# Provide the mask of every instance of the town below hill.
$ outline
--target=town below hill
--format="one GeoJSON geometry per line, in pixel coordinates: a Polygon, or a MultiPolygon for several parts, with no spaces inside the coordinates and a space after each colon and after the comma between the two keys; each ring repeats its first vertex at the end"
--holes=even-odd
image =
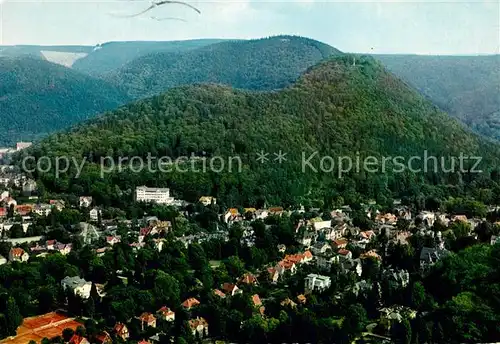
{"type": "Polygon", "coordinates": [[[259,208],[221,207],[214,196],[202,196],[195,202],[183,202],[172,197],[168,188],[137,186],[128,207],[116,208],[99,204],[90,196],[52,194],[13,168],[4,167],[2,171],[0,265],[0,331],[1,343],[151,343],[246,342],[382,343],[447,342],[492,342],[498,340],[499,305],[500,207],[481,203],[472,199],[452,198],[423,210],[396,199],[391,206],[382,206],[373,201],[365,204],[338,205],[335,209],[320,208],[305,204],[297,207],[263,205],[259,208]]]}

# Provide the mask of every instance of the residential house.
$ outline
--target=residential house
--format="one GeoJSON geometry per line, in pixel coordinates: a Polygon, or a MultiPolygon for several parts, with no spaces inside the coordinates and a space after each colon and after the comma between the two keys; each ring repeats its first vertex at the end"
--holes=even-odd
{"type": "Polygon", "coordinates": [[[338,249],[346,248],[348,243],[348,240],[344,238],[342,238],[333,241],[333,246],[338,249]]]}
{"type": "Polygon", "coordinates": [[[259,220],[257,219],[263,220],[265,219],[269,216],[269,212],[267,210],[261,209],[259,210],[257,210],[254,214],[255,219],[259,220]]]}
{"type": "Polygon", "coordinates": [[[307,300],[308,299],[304,296],[306,295],[301,294],[297,296],[297,299],[298,303],[303,304],[305,304],[307,300]]]}
{"type": "Polygon", "coordinates": [[[357,258],[359,259],[344,259],[339,263],[340,267],[340,271],[343,275],[344,274],[351,271],[355,273],[360,277],[361,277],[363,269],[362,266],[361,259],[357,258]]]}
{"type": "Polygon", "coordinates": [[[100,219],[99,218],[102,214],[102,212],[100,208],[95,207],[90,210],[89,215],[91,221],[96,222],[100,219]]]}
{"type": "Polygon", "coordinates": [[[41,216],[47,216],[51,213],[52,209],[52,206],[49,204],[38,204],[33,208],[33,212],[38,215],[41,216]]]}
{"type": "Polygon", "coordinates": [[[332,265],[339,262],[339,256],[334,254],[331,252],[326,252],[328,253],[317,255],[316,256],[316,263],[317,267],[323,270],[328,270],[329,272],[332,266],[332,265]]]}
{"type": "Polygon", "coordinates": [[[231,208],[227,210],[223,217],[225,223],[229,223],[228,224],[240,221],[243,219],[242,214],[240,214],[237,208],[231,208]]]}
{"type": "Polygon", "coordinates": [[[366,231],[363,231],[359,233],[359,237],[361,241],[362,240],[371,241],[375,236],[375,235],[374,231],[370,230],[366,231]]]}
{"type": "Polygon", "coordinates": [[[283,214],[284,210],[282,207],[272,207],[268,209],[269,215],[280,216],[283,214]]]}
{"type": "Polygon", "coordinates": [[[375,222],[379,224],[383,224],[394,225],[397,223],[397,216],[393,214],[389,213],[385,213],[387,214],[377,214],[375,218],[375,222]]]}
{"type": "Polygon", "coordinates": [[[156,328],[156,318],[153,314],[146,312],[145,312],[141,314],[138,319],[139,319],[141,323],[141,327],[144,332],[144,330],[145,328],[150,327],[156,328]]]}
{"type": "Polygon", "coordinates": [[[280,302],[280,304],[283,308],[284,307],[296,308],[297,304],[295,302],[288,298],[287,298],[280,302]]]}
{"type": "Polygon", "coordinates": [[[189,298],[185,300],[181,305],[188,310],[192,309],[192,308],[197,306],[201,303],[195,298],[189,298]]]}
{"type": "Polygon", "coordinates": [[[238,281],[239,284],[255,285],[258,284],[257,278],[252,274],[250,273],[245,273],[238,281]]]}
{"type": "Polygon", "coordinates": [[[215,295],[221,298],[226,298],[226,296],[223,292],[218,289],[214,289],[213,291],[214,295],[215,295]]]}
{"type": "Polygon", "coordinates": [[[446,249],[423,247],[420,254],[420,266],[421,270],[425,270],[430,266],[449,254],[450,253],[446,249]]]}
{"type": "Polygon", "coordinates": [[[14,262],[14,261],[21,262],[25,262],[29,260],[29,254],[26,252],[21,248],[12,248],[9,252],[9,261],[14,262]]]}
{"type": "Polygon", "coordinates": [[[224,283],[222,287],[223,292],[227,295],[232,296],[236,295],[234,294],[238,294],[242,293],[242,290],[238,288],[235,284],[229,283],[224,283]]]}
{"type": "Polygon", "coordinates": [[[12,206],[17,206],[17,201],[11,197],[8,197],[3,200],[4,205],[5,203],[8,209],[9,208],[12,206]]]}
{"type": "Polygon", "coordinates": [[[315,218],[310,221],[310,226],[316,231],[318,231],[325,228],[330,228],[331,226],[332,221],[330,220],[324,221],[320,218],[315,218]]]}
{"type": "Polygon", "coordinates": [[[402,288],[406,288],[408,285],[410,280],[410,276],[408,272],[409,271],[403,270],[389,269],[384,271],[383,275],[385,280],[391,280],[401,287],[402,288]]]}
{"type": "Polygon", "coordinates": [[[63,289],[69,288],[73,291],[75,295],[79,295],[80,297],[84,299],[88,299],[90,297],[90,293],[92,285],[92,282],[85,281],[85,280],[77,276],[73,277],[66,276],[61,282],[63,289]]]}
{"type": "Polygon", "coordinates": [[[3,191],[4,192],[0,193],[0,201],[2,201],[9,197],[10,195],[9,191],[5,191],[7,190],[3,191]]]}
{"type": "Polygon", "coordinates": [[[329,288],[331,285],[331,280],[329,276],[326,276],[314,274],[309,274],[305,279],[305,291],[308,293],[314,291],[322,291],[329,288]]]}
{"type": "Polygon", "coordinates": [[[15,208],[15,213],[22,216],[25,216],[29,214],[33,211],[34,207],[34,206],[29,204],[25,204],[23,205],[16,205],[15,208]]]}
{"type": "Polygon", "coordinates": [[[495,236],[494,234],[491,238],[490,243],[492,245],[499,244],[500,242],[500,236],[495,236]]]}
{"type": "Polygon", "coordinates": [[[7,263],[7,259],[1,255],[0,256],[0,265],[3,265],[7,263]]]}
{"type": "Polygon", "coordinates": [[[261,300],[258,294],[254,294],[252,297],[252,302],[254,306],[259,312],[262,315],[264,315],[265,308],[262,304],[261,300]]]}
{"type": "Polygon", "coordinates": [[[350,250],[344,249],[339,249],[338,252],[337,252],[340,258],[347,259],[347,260],[352,259],[352,252],[350,250]]]}
{"type": "Polygon", "coordinates": [[[360,258],[363,259],[371,258],[376,260],[381,261],[382,259],[380,255],[374,250],[370,250],[360,255],[360,258]]]}
{"type": "Polygon", "coordinates": [[[316,244],[311,247],[311,251],[316,255],[322,254],[329,250],[333,249],[332,248],[328,243],[324,242],[317,242],[316,244]]]}
{"type": "Polygon", "coordinates": [[[126,325],[120,322],[119,322],[115,324],[113,331],[117,334],[115,335],[125,341],[129,338],[129,333],[128,329],[126,325]]]}
{"type": "Polygon", "coordinates": [[[56,240],[48,240],[45,242],[45,246],[47,250],[54,250],[55,244],[56,246],[57,242],[56,240]]]}
{"type": "Polygon", "coordinates": [[[278,252],[282,253],[286,252],[286,245],[282,244],[280,244],[277,246],[278,252]]]}
{"type": "Polygon", "coordinates": [[[65,208],[65,202],[62,200],[49,200],[49,204],[55,208],[59,211],[60,211],[65,208]]]}
{"type": "Polygon", "coordinates": [[[411,232],[407,231],[398,231],[392,240],[394,243],[404,245],[408,245],[409,243],[408,239],[412,236],[411,232]]]}
{"type": "Polygon", "coordinates": [[[456,215],[452,216],[450,220],[452,221],[450,222],[468,222],[467,216],[463,215],[456,215]]]}
{"type": "Polygon", "coordinates": [[[33,180],[29,179],[25,181],[22,186],[22,190],[24,195],[31,195],[35,190],[36,192],[36,182],[33,180]]]}
{"type": "Polygon", "coordinates": [[[95,336],[95,340],[97,344],[113,344],[112,339],[109,333],[105,331],[102,332],[95,336]]]}
{"type": "Polygon", "coordinates": [[[432,212],[426,211],[422,211],[417,217],[422,223],[423,224],[428,227],[432,227],[433,226],[436,219],[436,214],[432,212]]]}
{"type": "Polygon", "coordinates": [[[313,239],[314,241],[316,237],[316,233],[314,233],[306,231],[301,238],[300,237],[297,241],[305,247],[308,248],[312,245],[313,239]]]}
{"type": "Polygon", "coordinates": [[[165,240],[163,239],[153,239],[153,245],[155,249],[159,252],[161,252],[163,249],[165,242],[165,240]]]}
{"type": "Polygon", "coordinates": [[[55,245],[54,249],[63,255],[66,255],[70,253],[72,249],[72,244],[65,244],[59,243],[55,245]]]}
{"type": "Polygon", "coordinates": [[[270,267],[267,269],[269,280],[272,282],[270,283],[274,283],[274,284],[278,282],[280,275],[279,269],[274,267],[270,267]]]}
{"type": "Polygon", "coordinates": [[[216,198],[209,196],[202,196],[201,198],[200,196],[199,202],[206,206],[210,205],[211,204],[216,204],[216,198]]]}
{"type": "Polygon", "coordinates": [[[200,317],[195,318],[197,319],[193,319],[189,320],[189,325],[192,331],[193,336],[197,336],[195,335],[198,334],[198,336],[203,337],[208,336],[208,324],[207,322],[204,318],[200,317]]]}
{"type": "Polygon", "coordinates": [[[90,343],[85,337],[74,334],[69,341],[68,344],[90,344],[90,343]]]}
{"type": "Polygon", "coordinates": [[[277,277],[279,280],[279,277],[283,275],[285,272],[289,272],[291,276],[295,274],[297,270],[297,266],[295,262],[288,260],[282,260],[277,264],[273,271],[268,270],[271,275],[272,281],[274,282],[276,278],[275,274],[277,273],[277,277]]]}
{"type": "Polygon", "coordinates": [[[87,208],[90,207],[93,201],[93,200],[92,196],[80,196],[79,199],[79,206],[83,208],[87,208]]]}
{"type": "Polygon", "coordinates": [[[111,246],[113,246],[113,245],[121,242],[121,236],[107,236],[106,239],[106,243],[111,246]]]}
{"type": "Polygon", "coordinates": [[[8,209],[5,207],[0,207],[0,218],[5,218],[8,214],[8,209]]]}

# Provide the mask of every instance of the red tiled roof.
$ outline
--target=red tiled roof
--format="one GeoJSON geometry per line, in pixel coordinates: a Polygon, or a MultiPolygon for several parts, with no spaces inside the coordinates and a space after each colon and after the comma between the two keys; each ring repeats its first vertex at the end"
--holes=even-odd
{"type": "Polygon", "coordinates": [[[145,322],[150,323],[156,320],[156,319],[153,314],[145,312],[146,313],[140,314],[142,315],[138,318],[143,322],[145,322]]]}
{"type": "Polygon", "coordinates": [[[215,295],[216,295],[222,298],[225,298],[226,296],[223,292],[218,289],[214,289],[213,291],[215,295]]]}
{"type": "Polygon", "coordinates": [[[258,294],[254,294],[252,297],[253,304],[256,306],[261,306],[262,304],[262,303],[258,294]]]}
{"type": "Polygon", "coordinates": [[[251,284],[255,283],[257,280],[255,276],[253,274],[249,273],[245,273],[240,279],[239,281],[240,283],[251,284]]]}
{"type": "Polygon", "coordinates": [[[12,248],[10,252],[13,257],[20,257],[26,252],[21,248],[12,248]]]}
{"type": "Polygon", "coordinates": [[[200,302],[195,298],[188,298],[190,299],[186,299],[182,304],[183,307],[187,308],[191,308],[200,304],[200,302]]]}
{"type": "Polygon", "coordinates": [[[85,341],[86,339],[85,337],[74,334],[71,338],[69,342],[69,344],[79,344],[85,341]]]}

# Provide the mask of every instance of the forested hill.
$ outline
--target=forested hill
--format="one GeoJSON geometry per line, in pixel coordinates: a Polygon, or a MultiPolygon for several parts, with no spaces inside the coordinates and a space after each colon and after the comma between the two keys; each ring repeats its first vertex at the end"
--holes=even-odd
{"type": "Polygon", "coordinates": [[[496,139],[500,139],[500,55],[486,56],[428,56],[406,55],[376,55],[375,58],[380,60],[390,70],[421,92],[439,107],[453,116],[461,120],[477,132],[496,139]]]}
{"type": "Polygon", "coordinates": [[[0,141],[1,145],[10,144],[22,140],[32,140],[59,129],[66,128],[91,116],[104,111],[114,109],[128,101],[126,94],[104,80],[95,79],[67,68],[40,59],[26,57],[6,57],[0,58],[0,126],[2,130],[2,135],[0,141]]]}
{"type": "Polygon", "coordinates": [[[222,39],[196,39],[192,40],[158,42],[152,41],[108,42],[97,46],[85,57],[76,61],[73,67],[74,69],[93,76],[98,76],[113,71],[122,67],[135,59],[150,53],[159,52],[180,52],[187,51],[223,41],[222,39]]]}
{"type": "MultiPolygon", "coordinates": [[[[308,70],[295,85],[278,92],[250,92],[217,85],[197,85],[174,88],[162,95],[134,103],[92,120],[69,131],[50,136],[25,154],[84,157],[98,164],[102,156],[145,156],[150,152],[154,156],[236,156],[241,157],[244,165],[241,173],[225,170],[219,173],[182,172],[136,173],[129,171],[107,174],[101,180],[98,165],[87,164],[80,178],[63,177],[56,180],[52,174],[36,175],[50,190],[93,195],[98,202],[108,204],[129,202],[122,192],[141,184],[170,186],[177,197],[192,201],[201,195],[215,195],[222,204],[239,205],[254,205],[265,199],[271,204],[293,204],[307,198],[329,202],[341,196],[347,203],[358,201],[362,198],[373,198],[383,204],[390,201],[393,195],[412,197],[445,197],[450,194],[465,194],[472,180],[483,175],[391,173],[390,162],[385,173],[350,173],[338,178],[338,168],[316,172],[308,168],[302,172],[301,157],[317,151],[319,156],[377,156],[422,156],[424,149],[439,156],[457,155],[482,155],[486,158],[482,166],[498,156],[498,146],[484,142],[446,114],[441,112],[385,69],[371,57],[355,57],[346,55],[332,58],[308,70]],[[261,151],[270,153],[268,163],[256,162],[256,154],[261,151]],[[287,154],[287,161],[280,164],[273,160],[280,149],[287,154]]],[[[480,186],[498,190],[498,185],[486,177],[480,186]]],[[[317,169],[320,160],[317,156],[311,162],[317,169]]]]}
{"type": "Polygon", "coordinates": [[[230,85],[236,88],[255,90],[267,90],[280,89],[293,83],[305,70],[323,59],[340,52],[334,48],[318,41],[296,36],[277,36],[275,37],[244,41],[227,41],[181,52],[163,52],[151,54],[138,58],[117,71],[106,76],[106,80],[127,87],[129,95],[135,98],[154,95],[164,92],[169,88],[181,85],[206,82],[230,85]]]}

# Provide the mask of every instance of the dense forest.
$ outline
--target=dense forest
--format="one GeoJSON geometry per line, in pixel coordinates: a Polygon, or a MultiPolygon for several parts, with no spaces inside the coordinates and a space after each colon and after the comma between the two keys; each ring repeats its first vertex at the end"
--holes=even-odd
{"type": "Polygon", "coordinates": [[[486,56],[427,56],[405,55],[378,55],[374,57],[379,59],[388,69],[413,86],[443,110],[462,121],[478,132],[485,135],[500,140],[500,55],[486,56]]]}
{"type": "Polygon", "coordinates": [[[104,111],[113,109],[127,102],[128,96],[116,87],[102,80],[95,79],[67,68],[37,58],[27,57],[0,58],[0,125],[4,131],[0,142],[4,145],[13,143],[17,141],[35,139],[59,129],[63,129],[104,111]]]}
{"type": "Polygon", "coordinates": [[[219,83],[238,88],[253,90],[267,90],[280,89],[290,85],[307,69],[325,58],[334,54],[341,54],[338,50],[320,42],[305,38],[293,36],[278,36],[270,38],[244,41],[228,41],[182,52],[166,52],[150,54],[137,59],[118,70],[105,76],[109,82],[126,87],[130,96],[134,98],[140,98],[160,94],[172,87],[189,84],[200,83],[219,83]]]}
{"type": "Polygon", "coordinates": [[[158,52],[180,52],[187,51],[223,41],[222,39],[192,39],[194,40],[155,42],[142,41],[122,42],[110,42],[104,43],[93,49],[89,55],[77,61],[72,67],[76,70],[94,76],[100,76],[104,74],[118,69],[130,62],[147,54],[158,52]]]}
{"type": "Polygon", "coordinates": [[[392,197],[404,197],[422,202],[431,197],[442,199],[451,196],[460,197],[470,193],[488,204],[499,195],[498,173],[490,173],[498,158],[498,146],[475,136],[459,123],[440,111],[391,74],[372,58],[346,55],[332,58],[308,70],[295,85],[278,92],[260,92],[242,91],[219,85],[198,85],[175,88],[162,95],[131,104],[62,133],[50,136],[25,154],[50,157],[65,156],[88,159],[83,172],[75,179],[75,167],[60,178],[55,178],[54,171],[36,176],[50,189],[61,193],[90,194],[104,204],[123,204],[129,201],[133,187],[143,184],[154,186],[167,185],[173,189],[176,197],[190,201],[197,200],[200,195],[212,195],[229,205],[257,205],[265,201],[271,204],[291,205],[310,199],[330,205],[340,199],[347,203],[355,203],[367,199],[375,199],[381,204],[392,203],[392,197]],[[384,173],[351,172],[339,177],[335,170],[316,173],[311,169],[302,170],[302,154],[308,156],[317,151],[317,158],[310,161],[317,167],[321,156],[364,158],[368,156],[422,156],[427,149],[428,154],[446,158],[449,168],[449,156],[478,155],[483,157],[482,166],[484,173],[464,173],[455,168],[455,173],[392,173],[390,164],[384,173]],[[195,156],[199,161],[217,156],[239,156],[243,163],[241,171],[193,172],[184,173],[175,168],[167,173],[152,172],[132,173],[128,168],[101,176],[98,164],[102,157],[147,157],[148,153],[155,157],[195,156]],[[287,163],[279,164],[272,160],[264,165],[256,160],[256,154],[262,150],[272,154],[281,150],[287,153],[287,163]]]}

